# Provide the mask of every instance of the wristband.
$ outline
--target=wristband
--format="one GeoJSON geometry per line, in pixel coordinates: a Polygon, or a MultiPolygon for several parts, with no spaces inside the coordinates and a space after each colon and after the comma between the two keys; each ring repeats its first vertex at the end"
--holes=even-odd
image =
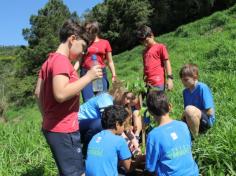
{"type": "Polygon", "coordinates": [[[168,80],[169,79],[173,79],[172,80],[174,79],[173,76],[174,75],[167,75],[168,80]]]}

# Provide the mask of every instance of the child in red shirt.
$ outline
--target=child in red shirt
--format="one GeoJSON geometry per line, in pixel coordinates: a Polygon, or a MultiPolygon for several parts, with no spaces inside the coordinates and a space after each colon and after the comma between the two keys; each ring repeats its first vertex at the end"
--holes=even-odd
{"type": "MultiPolygon", "coordinates": [[[[100,30],[99,27],[99,23],[96,21],[91,21],[93,22],[88,22],[85,24],[86,28],[86,30],[95,35],[96,36],[94,41],[90,47],[88,48],[87,53],[83,58],[83,60],[81,66],[81,70],[80,74],[83,75],[93,66],[92,55],[96,55],[98,63],[101,67],[103,71],[103,80],[102,78],[103,84],[103,91],[107,91],[109,87],[109,82],[107,77],[106,66],[106,61],[107,63],[112,75],[112,81],[113,83],[116,79],[116,75],[114,63],[112,57],[112,49],[108,40],[103,39],[99,37],[100,30]]],[[[92,87],[92,85],[90,82],[82,91],[83,100],[86,101],[90,98],[94,96],[95,92],[94,94],[92,87]]]]}
{"type": "Polygon", "coordinates": [[[166,47],[164,44],[158,43],[155,40],[154,35],[150,27],[146,26],[143,26],[138,29],[137,33],[137,37],[138,39],[145,47],[143,54],[144,76],[144,80],[148,89],[152,88],[160,90],[164,90],[166,85],[168,90],[172,90],[173,88],[173,78],[171,65],[166,47]],[[165,77],[167,77],[167,81],[166,82],[165,77]]]}
{"type": "Polygon", "coordinates": [[[55,53],[50,54],[48,58],[44,63],[40,71],[35,91],[36,99],[41,113],[43,117],[42,130],[48,144],[55,160],[59,171],[59,175],[69,176],[70,175],[79,176],[84,173],[84,169],[82,157],[80,138],[79,127],[77,117],[78,112],[79,96],[80,91],[90,82],[95,79],[102,77],[102,71],[99,65],[93,67],[81,78],[79,78],[77,73],[73,67],[71,62],[76,60],[78,56],[82,54],[82,53],[93,39],[78,22],[71,20],[67,20],[60,30],[60,44],[55,53]]]}

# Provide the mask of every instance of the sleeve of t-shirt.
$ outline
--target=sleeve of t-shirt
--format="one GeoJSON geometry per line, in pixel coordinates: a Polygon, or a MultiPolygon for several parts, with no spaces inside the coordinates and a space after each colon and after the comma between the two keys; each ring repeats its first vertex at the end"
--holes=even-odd
{"type": "Polygon", "coordinates": [[[215,107],[214,106],[214,104],[212,94],[208,86],[204,86],[203,89],[203,93],[202,91],[203,95],[203,105],[204,109],[207,109],[215,107]]]}
{"type": "Polygon", "coordinates": [[[168,60],[169,58],[168,52],[166,46],[164,45],[162,45],[162,50],[161,54],[162,58],[161,56],[162,60],[168,60]]]}
{"type": "Polygon", "coordinates": [[[101,93],[103,94],[98,95],[97,102],[97,106],[98,104],[99,109],[104,109],[104,108],[109,106],[112,105],[113,105],[113,100],[112,96],[106,93],[101,93]]]}
{"type": "Polygon", "coordinates": [[[67,58],[63,57],[57,56],[57,59],[56,57],[53,63],[52,70],[53,77],[54,76],[61,74],[70,75],[70,64],[71,64],[67,58]]]}
{"type": "Polygon", "coordinates": [[[124,138],[122,137],[120,137],[120,140],[118,144],[119,144],[118,149],[118,156],[119,160],[125,160],[130,158],[131,156],[131,154],[127,144],[124,138]]]}
{"type": "Polygon", "coordinates": [[[158,158],[159,154],[159,147],[158,145],[154,145],[154,143],[151,136],[148,136],[146,147],[146,168],[149,172],[153,172],[155,171],[157,162],[159,157],[158,158]]]}
{"type": "Polygon", "coordinates": [[[109,41],[106,40],[106,47],[105,51],[108,52],[112,52],[112,49],[110,44],[109,41]]]}

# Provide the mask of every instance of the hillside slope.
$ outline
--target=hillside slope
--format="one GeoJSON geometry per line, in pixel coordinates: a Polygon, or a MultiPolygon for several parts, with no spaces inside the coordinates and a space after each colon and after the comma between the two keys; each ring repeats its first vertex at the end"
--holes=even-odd
{"type": "MultiPolygon", "coordinates": [[[[236,20],[236,5],[228,10],[222,12],[218,12],[209,17],[197,21],[180,27],[175,31],[156,38],[158,42],[161,42],[167,45],[169,51],[174,77],[174,90],[168,94],[174,107],[173,111],[171,115],[175,118],[180,118],[183,108],[182,92],[183,88],[178,73],[183,64],[188,63],[193,63],[198,64],[200,71],[200,81],[207,83],[212,90],[216,108],[216,116],[217,120],[215,126],[204,135],[200,136],[193,144],[194,150],[194,155],[200,167],[201,172],[205,175],[236,175],[236,121],[235,117],[236,113],[235,107],[236,101],[236,20]]],[[[120,79],[124,80],[130,88],[139,89],[143,86],[142,81],[142,77],[143,69],[141,56],[143,47],[139,46],[129,51],[127,51],[114,57],[117,72],[120,79]]]]}

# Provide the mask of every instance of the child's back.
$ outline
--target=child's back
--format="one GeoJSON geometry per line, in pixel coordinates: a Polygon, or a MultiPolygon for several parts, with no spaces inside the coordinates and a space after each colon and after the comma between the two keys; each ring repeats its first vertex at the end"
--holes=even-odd
{"type": "Polygon", "coordinates": [[[114,134],[109,130],[104,130],[94,136],[89,144],[86,162],[86,175],[90,176],[90,175],[94,176],[99,175],[107,176],[112,175],[118,175],[117,168],[118,164],[118,160],[124,160],[128,158],[130,158],[130,152],[127,146],[125,139],[122,137],[114,134]]]}
{"type": "Polygon", "coordinates": [[[124,124],[126,120],[127,120],[129,116],[129,112],[125,108],[124,106],[115,105],[105,108],[102,117],[102,127],[107,130],[104,130],[95,135],[90,142],[88,148],[86,163],[86,175],[89,176],[103,176],[118,175],[118,160],[121,161],[121,165],[125,168],[126,172],[130,170],[131,160],[131,154],[127,145],[125,139],[120,136],[124,130],[124,124]]]}
{"type": "Polygon", "coordinates": [[[173,120],[173,121],[164,125],[155,128],[149,133],[147,141],[147,157],[146,166],[148,170],[156,170],[158,175],[191,175],[198,176],[198,169],[197,165],[193,159],[191,151],[191,139],[189,131],[185,123],[179,121],[173,120]],[[149,161],[157,161],[156,163],[149,161]]]}

